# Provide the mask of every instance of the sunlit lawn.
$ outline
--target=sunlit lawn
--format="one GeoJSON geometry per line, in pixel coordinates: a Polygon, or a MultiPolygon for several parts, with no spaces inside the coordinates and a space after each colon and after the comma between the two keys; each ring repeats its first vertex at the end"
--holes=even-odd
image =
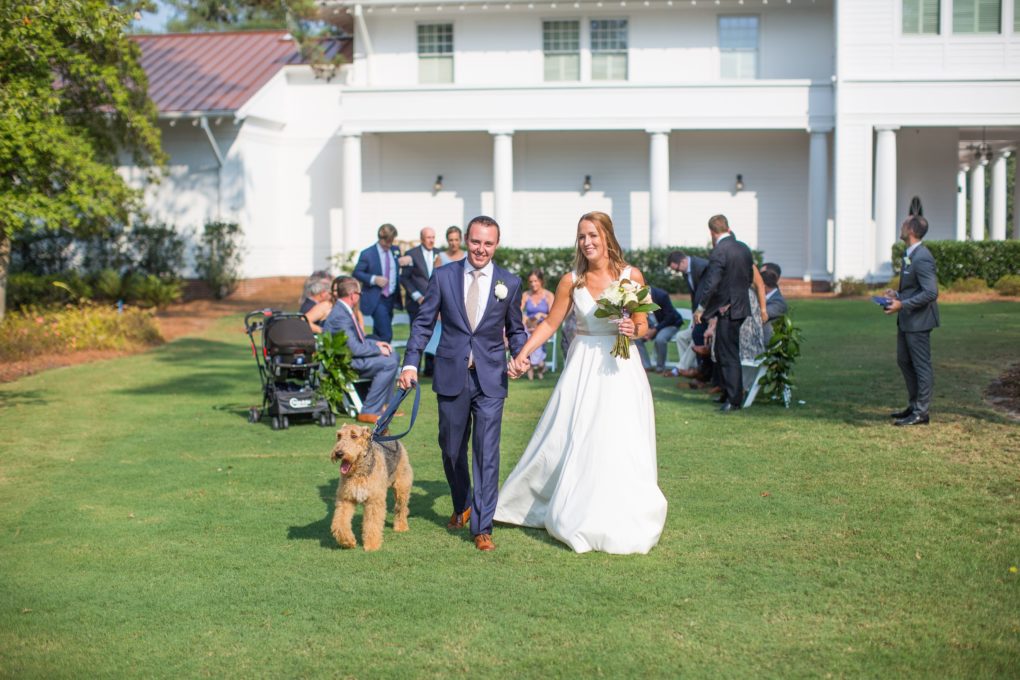
{"type": "MultiPolygon", "coordinates": [[[[435,402],[430,392],[408,443],[416,475],[409,534],[395,535],[388,527],[381,552],[339,551],[328,531],[338,472],[328,459],[333,430],[300,423],[283,432],[245,422],[246,407],[259,401],[259,379],[238,317],[224,320],[210,331],[134,357],[47,372],[0,387],[0,675],[5,677],[114,676],[397,677],[420,676],[794,677],[807,676],[1017,677],[1020,672],[1020,575],[1010,569],[1020,564],[1020,427],[984,405],[981,391],[1002,368],[1020,359],[1020,304],[946,304],[933,341],[937,385],[930,428],[891,428],[886,413],[904,406],[905,394],[895,362],[895,322],[860,301],[794,301],[793,313],[805,336],[794,409],[761,404],[734,416],[719,416],[705,395],[654,376],[660,484],[671,506],[662,542],[647,556],[574,555],[539,531],[497,526],[495,554],[480,554],[464,536],[443,528],[451,510],[436,441],[435,402]]],[[[503,431],[503,475],[510,473],[553,386],[549,379],[513,384],[503,431]]]]}

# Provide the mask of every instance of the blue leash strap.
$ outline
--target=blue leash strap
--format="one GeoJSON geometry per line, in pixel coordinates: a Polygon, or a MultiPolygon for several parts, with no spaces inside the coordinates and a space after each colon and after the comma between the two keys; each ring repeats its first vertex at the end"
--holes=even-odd
{"type": "Polygon", "coordinates": [[[408,394],[410,390],[400,389],[397,397],[389,407],[386,412],[376,423],[375,428],[372,434],[372,440],[380,442],[385,442],[399,440],[408,434],[413,427],[418,413],[420,401],[420,388],[419,384],[416,380],[414,383],[415,395],[409,426],[406,431],[398,435],[383,435],[397,410],[408,394]]]}

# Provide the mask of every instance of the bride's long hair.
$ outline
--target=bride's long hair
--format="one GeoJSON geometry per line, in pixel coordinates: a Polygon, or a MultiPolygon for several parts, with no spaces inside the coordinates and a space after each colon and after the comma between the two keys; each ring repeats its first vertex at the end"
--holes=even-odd
{"type": "MultiPolygon", "coordinates": [[[[606,246],[610,272],[615,280],[627,266],[623,258],[622,250],[616,237],[612,221],[608,214],[596,210],[582,215],[577,225],[584,221],[592,222],[606,246]]],[[[590,267],[589,261],[582,252],[579,241],[575,241],[575,271],[577,275],[575,284],[575,288],[580,288],[586,284],[586,275],[590,267]]]]}

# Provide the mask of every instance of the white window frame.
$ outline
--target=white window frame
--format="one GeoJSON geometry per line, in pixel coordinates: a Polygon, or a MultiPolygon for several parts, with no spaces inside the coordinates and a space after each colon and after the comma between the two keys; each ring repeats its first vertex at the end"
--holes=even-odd
{"type": "Polygon", "coordinates": [[[609,17],[592,17],[587,20],[589,29],[587,38],[590,52],[590,80],[596,82],[624,82],[629,80],[630,71],[629,56],[630,30],[629,17],[613,16],[609,17]],[[623,49],[596,49],[595,43],[596,37],[592,24],[596,22],[614,22],[625,21],[625,40],[626,44],[623,49]],[[622,78],[596,78],[595,71],[597,58],[602,55],[612,56],[622,54],[624,74],[622,78]]]}
{"type": "Polygon", "coordinates": [[[1004,4],[1002,0],[990,0],[998,3],[997,13],[994,15],[998,26],[998,30],[988,31],[978,31],[975,24],[975,30],[957,30],[956,19],[956,9],[958,5],[966,5],[973,4],[975,8],[975,21],[978,21],[981,15],[976,11],[980,8],[980,3],[989,0],[952,0],[951,6],[952,8],[950,16],[951,30],[954,35],[967,36],[986,36],[1003,35],[1004,31],[1003,18],[1003,8],[1004,4]]]}
{"type": "Polygon", "coordinates": [[[579,82],[582,78],[582,32],[583,20],[578,18],[564,17],[560,18],[543,19],[541,23],[543,59],[543,82],[579,82]],[[558,50],[548,51],[546,41],[546,29],[548,24],[565,24],[572,23],[576,25],[577,33],[577,42],[576,51],[558,50]],[[576,77],[570,78],[549,78],[548,65],[550,57],[565,56],[575,55],[577,62],[577,70],[576,77]]]}
{"type": "Polygon", "coordinates": [[[717,41],[719,52],[719,80],[754,80],[760,78],[761,64],[762,16],[755,14],[718,14],[717,19],[717,41]],[[754,19],[756,24],[755,46],[753,50],[749,48],[724,48],[722,43],[723,31],[723,22],[727,19],[754,19]],[[724,75],[724,54],[746,54],[751,52],[754,56],[754,72],[752,76],[724,75]]]}
{"type": "Polygon", "coordinates": [[[436,85],[449,84],[455,82],[455,29],[453,21],[423,21],[415,24],[415,28],[419,84],[428,85],[436,85]],[[431,27],[446,27],[449,26],[449,50],[444,52],[441,40],[436,40],[435,44],[441,48],[436,51],[423,52],[422,28],[431,27]],[[430,69],[438,74],[442,64],[448,63],[449,74],[448,79],[434,78],[428,74],[430,69]]]}
{"type": "Polygon", "coordinates": [[[923,27],[924,6],[925,0],[901,0],[899,9],[900,13],[899,22],[901,35],[915,37],[928,37],[940,35],[942,30],[942,10],[943,0],[926,0],[930,2],[934,1],[935,5],[935,30],[932,32],[925,32],[921,30],[913,31],[907,31],[906,20],[906,4],[909,2],[914,2],[918,4],[919,12],[918,19],[920,23],[919,29],[923,27]]]}

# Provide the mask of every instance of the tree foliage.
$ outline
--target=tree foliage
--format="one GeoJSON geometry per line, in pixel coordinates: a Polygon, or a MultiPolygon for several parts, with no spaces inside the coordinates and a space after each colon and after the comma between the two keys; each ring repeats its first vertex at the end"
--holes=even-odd
{"type": "Polygon", "coordinates": [[[141,192],[128,186],[115,167],[122,156],[130,156],[136,166],[153,169],[165,162],[156,121],[157,111],[147,96],[147,79],[139,64],[139,49],[124,33],[134,10],[99,0],[0,0],[0,227],[0,319],[3,312],[3,287],[11,236],[20,230],[66,228],[77,232],[95,230],[126,221],[141,211],[141,192]]]}

